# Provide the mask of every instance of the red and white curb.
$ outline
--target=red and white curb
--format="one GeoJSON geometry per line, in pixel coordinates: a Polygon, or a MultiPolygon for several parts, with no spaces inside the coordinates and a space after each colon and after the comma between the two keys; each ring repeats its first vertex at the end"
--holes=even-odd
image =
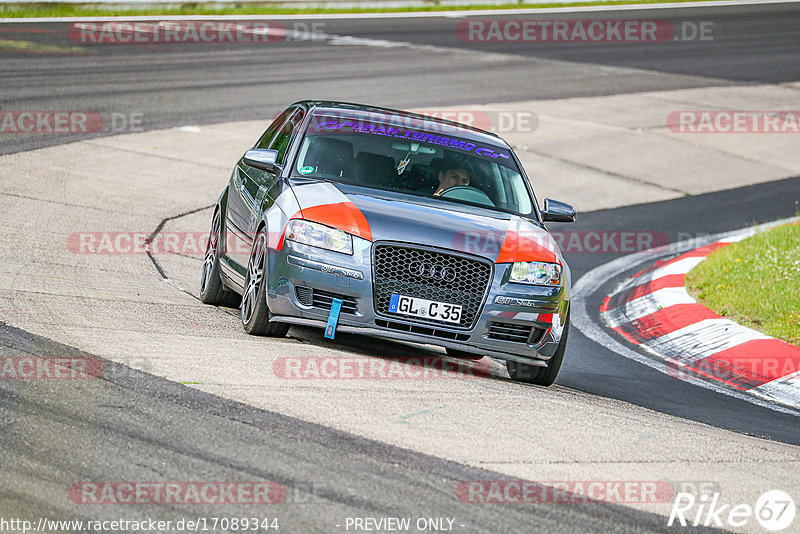
{"type": "MultiPolygon", "coordinates": [[[[714,251],[769,227],[797,220],[790,219],[719,236],[708,242],[673,245],[670,249],[682,247],[689,250],[669,260],[656,262],[625,281],[604,299],[600,307],[600,316],[607,326],[654,357],[648,364],[676,378],[691,381],[712,389],[772,407],[777,403],[800,409],[800,348],[761,333],[724,318],[696,302],[685,289],[685,276],[690,270],[703,261],[714,251]]],[[[575,286],[575,293],[579,294],[591,284],[596,288],[614,272],[618,274],[625,270],[607,269],[610,265],[627,259],[627,268],[638,263],[625,257],[600,267],[584,276],[575,286]]],[[[584,329],[587,325],[585,302],[582,310],[578,310],[578,328],[591,337],[584,329]]],[[[623,355],[637,354],[636,359],[644,362],[647,357],[627,348],[623,355]]],[[[591,324],[587,330],[597,332],[597,325],[591,324]]],[[[601,344],[609,346],[607,333],[601,344]]]]}

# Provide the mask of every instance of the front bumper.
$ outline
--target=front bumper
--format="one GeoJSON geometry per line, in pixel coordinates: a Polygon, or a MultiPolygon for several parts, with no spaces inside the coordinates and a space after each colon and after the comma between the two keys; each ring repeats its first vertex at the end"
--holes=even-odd
{"type": "Polygon", "coordinates": [[[270,250],[268,283],[269,307],[276,321],[324,328],[328,318],[331,298],[341,298],[344,302],[337,328],[340,332],[365,334],[429,344],[502,359],[543,366],[554,353],[561,339],[568,306],[569,277],[565,275],[565,285],[562,289],[507,283],[509,264],[497,264],[480,312],[471,328],[448,327],[374,309],[370,242],[356,238],[354,256],[347,256],[286,240],[281,250],[270,250]]]}

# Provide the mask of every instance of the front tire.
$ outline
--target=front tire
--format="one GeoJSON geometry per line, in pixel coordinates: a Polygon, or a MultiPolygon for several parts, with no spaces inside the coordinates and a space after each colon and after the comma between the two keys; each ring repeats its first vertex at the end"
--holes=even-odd
{"type": "Polygon", "coordinates": [[[568,311],[567,320],[563,334],[555,353],[547,363],[547,367],[542,367],[511,361],[506,361],[506,365],[509,376],[513,380],[543,386],[549,386],[553,384],[557,376],[562,364],[567,345],[570,324],[568,311]]]}
{"type": "Polygon", "coordinates": [[[213,217],[201,275],[200,300],[206,304],[238,308],[240,301],[240,296],[236,293],[225,288],[221,280],[220,269],[221,238],[222,234],[221,227],[221,210],[216,210],[213,217]]]}
{"type": "Polygon", "coordinates": [[[248,334],[261,336],[276,337],[284,337],[288,331],[290,325],[283,323],[270,322],[272,315],[268,308],[266,295],[267,291],[266,268],[267,244],[267,232],[262,228],[255,239],[249,260],[241,306],[241,318],[244,329],[248,334]]]}

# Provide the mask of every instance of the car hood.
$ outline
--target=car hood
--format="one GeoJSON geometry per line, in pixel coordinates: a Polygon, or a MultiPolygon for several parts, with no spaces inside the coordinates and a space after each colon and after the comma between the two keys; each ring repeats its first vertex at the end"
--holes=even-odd
{"type": "Polygon", "coordinates": [[[316,182],[292,187],[299,212],[290,218],[302,218],[337,228],[370,241],[393,241],[453,250],[482,257],[496,263],[505,263],[517,261],[543,261],[563,263],[557,244],[547,231],[534,223],[518,216],[455,204],[451,207],[440,201],[342,184],[316,182]]]}

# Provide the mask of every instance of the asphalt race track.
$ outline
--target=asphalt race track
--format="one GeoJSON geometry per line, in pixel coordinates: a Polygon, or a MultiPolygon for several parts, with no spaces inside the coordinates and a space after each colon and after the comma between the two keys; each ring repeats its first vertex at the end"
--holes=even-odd
{"type": "MultiPolygon", "coordinates": [[[[346,517],[454,517],[456,532],[668,532],[664,510],[610,503],[599,505],[473,505],[454,498],[454,487],[467,480],[569,480],[587,464],[585,478],[664,480],[678,471],[661,471],[656,457],[663,445],[665,463],[697,463],[697,478],[725,486],[747,478],[762,482],[759,492],[796,482],[800,458],[798,417],[710,391],[626,359],[572,330],[566,362],[553,389],[532,388],[510,382],[495,362],[490,377],[441,387],[432,403],[447,403],[450,419],[470,422],[438,443],[428,428],[378,423],[371,417],[393,403],[429,402],[415,384],[348,391],[346,382],[318,404],[329,407],[331,424],[316,403],[313,388],[300,394],[310,404],[269,410],[272,401],[242,402],[235,390],[242,384],[224,381],[211,393],[158,372],[144,372],[111,357],[132,341],[112,328],[100,334],[109,353],[81,350],[60,334],[59,315],[53,316],[52,336],[15,327],[25,267],[10,258],[0,277],[0,345],[4,356],[82,356],[103,358],[104,379],[66,382],[0,380],[0,517],[111,519],[124,515],[170,519],[224,515],[279,517],[285,532],[343,532],[346,517]],[[269,480],[287,487],[286,501],[273,507],[143,506],[84,506],[64,498],[68,487],[81,480],[269,480]],[[597,463],[614,463],[616,471],[604,471],[576,452],[626,439],[650,416],[655,428],[642,430],[649,457],[620,449],[597,463]],[[561,426],[571,440],[563,460],[558,452],[561,426]],[[515,448],[543,444],[537,454],[506,455],[515,448]],[[647,463],[650,471],[634,471],[635,463],[647,463]],[[454,445],[475,439],[461,451],[454,445]]],[[[313,39],[305,34],[273,44],[78,45],[67,38],[68,22],[0,24],[0,109],[5,110],[86,110],[141,118],[140,131],[248,120],[268,120],[289,103],[304,98],[338,99],[404,108],[417,108],[755,84],[777,84],[800,81],[800,3],[713,8],[621,11],[614,18],[713,22],[715,40],[642,44],[470,43],[457,39],[455,17],[280,19],[287,28],[321,22],[313,39]],[[26,42],[25,48],[4,46],[3,41],[26,42]]],[[[676,242],[683,236],[713,234],[799,214],[800,176],[705,194],[580,214],[568,230],[656,230],[676,242]]],[[[166,265],[159,259],[137,262],[129,275],[156,304],[132,302],[114,321],[132,321],[167,339],[174,316],[153,327],[153,314],[182,310],[211,329],[197,338],[197,348],[243,340],[234,310],[208,309],[160,278],[165,275],[191,295],[201,257],[166,265]]],[[[61,268],[57,257],[63,242],[48,241],[72,210],[97,209],[99,217],[114,220],[113,209],[88,184],[85,201],[47,202],[52,215],[33,200],[49,185],[31,180],[30,196],[3,191],[4,257],[23,256],[20,234],[28,231],[41,255],[30,269],[83,284],[88,270],[61,268]]],[[[153,231],[176,220],[207,221],[214,197],[165,188],[163,203],[175,202],[175,209],[144,217],[135,202],[119,207],[120,217],[153,231]]],[[[301,350],[381,357],[408,351],[405,345],[345,336],[333,348],[314,330],[292,327],[290,345],[264,345],[264,351],[301,350]]],[[[90,134],[0,134],[0,154],[25,159],[25,152],[118,133],[108,129],[90,134]]],[[[619,257],[614,253],[566,254],[575,281],[591,269],[619,257]]],[[[558,20],[610,18],[607,12],[546,15],[558,20]]],[[[247,345],[242,345],[242,363],[258,362],[247,345]]],[[[221,190],[228,171],[213,167],[221,190]]],[[[605,282],[609,290],[630,272],[605,282]]],[[[175,177],[176,184],[190,184],[186,177],[175,177]]],[[[597,311],[601,296],[588,304],[597,311]]],[[[242,370],[232,361],[231,374],[242,370]]]]}
{"type": "MultiPolygon", "coordinates": [[[[36,46],[19,53],[3,47],[3,77],[0,83],[0,101],[4,109],[91,110],[100,112],[141,113],[142,127],[147,129],[178,125],[269,118],[299,97],[338,99],[404,108],[584,96],[745,83],[775,83],[797,79],[800,72],[797,47],[800,31],[795,23],[798,8],[794,3],[712,9],[635,11],[615,14],[614,19],[664,20],[679,26],[681,22],[713,22],[716,40],[661,43],[583,43],[579,46],[562,43],[477,43],[460,41],[456,33],[458,18],[323,20],[322,34],[410,44],[389,48],[379,44],[319,46],[327,41],[311,39],[313,20],[279,20],[286,28],[297,28],[295,36],[274,44],[124,45],[84,45],[78,56],[68,50],[76,44],[66,36],[70,23],[3,24],[0,38],[65,48],[59,56],[36,54],[36,46]]],[[[4,135],[0,143],[0,154],[71,140],[67,137],[22,139],[4,135]]],[[[588,20],[608,18],[604,12],[550,15],[543,18],[588,20]]]]}

